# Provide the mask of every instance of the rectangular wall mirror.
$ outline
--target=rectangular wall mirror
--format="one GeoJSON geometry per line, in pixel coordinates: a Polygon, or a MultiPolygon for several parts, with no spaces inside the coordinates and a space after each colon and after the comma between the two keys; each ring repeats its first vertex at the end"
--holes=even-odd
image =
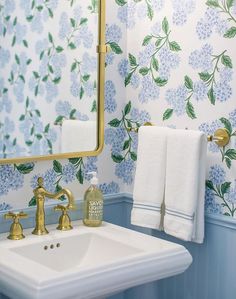
{"type": "Polygon", "coordinates": [[[0,4],[0,163],[15,163],[24,161],[97,155],[101,151],[103,144],[103,129],[105,53],[107,49],[105,45],[105,0],[48,0],[44,1],[28,0],[3,0],[0,4]]]}

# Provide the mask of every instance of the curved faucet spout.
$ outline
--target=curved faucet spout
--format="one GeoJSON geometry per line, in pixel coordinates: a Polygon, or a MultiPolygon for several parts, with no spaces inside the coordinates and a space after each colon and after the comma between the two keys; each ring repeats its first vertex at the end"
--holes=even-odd
{"type": "Polygon", "coordinates": [[[43,178],[39,177],[41,178],[38,178],[38,187],[37,187],[33,190],[36,201],[36,207],[37,205],[36,211],[36,215],[35,224],[36,222],[35,228],[32,233],[37,235],[41,235],[48,234],[48,232],[45,226],[45,211],[44,207],[45,201],[45,197],[58,200],[62,195],[66,195],[68,199],[68,205],[64,208],[69,209],[75,209],[75,206],[74,197],[72,193],[69,189],[65,188],[55,193],[48,192],[43,186],[43,178]]]}

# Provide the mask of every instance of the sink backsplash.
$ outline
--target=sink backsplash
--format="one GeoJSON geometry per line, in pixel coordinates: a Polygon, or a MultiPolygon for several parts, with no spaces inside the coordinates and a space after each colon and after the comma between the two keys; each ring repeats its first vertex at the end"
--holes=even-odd
{"type": "MultiPolygon", "coordinates": [[[[137,2],[133,0],[125,1],[118,1],[107,1],[107,26],[106,30],[107,40],[113,50],[106,57],[105,140],[105,148],[101,156],[76,161],[62,160],[29,163],[24,165],[0,165],[0,210],[23,209],[34,204],[32,197],[32,190],[35,186],[37,177],[43,175],[47,189],[53,192],[57,186],[67,186],[80,198],[88,184],[88,172],[97,170],[102,191],[106,194],[125,192],[131,192],[134,178],[137,144],[137,135],[126,130],[128,124],[142,124],[149,121],[157,125],[164,125],[177,128],[199,129],[211,135],[217,128],[226,127],[233,135],[236,130],[236,73],[235,34],[236,2],[226,9],[222,6],[223,0],[216,1],[178,0],[152,0],[149,5],[145,0],[137,2]]],[[[228,146],[221,151],[213,142],[208,145],[208,178],[206,194],[206,212],[236,217],[234,207],[236,200],[236,137],[234,136],[228,146]]],[[[4,47],[0,48],[0,63],[2,68],[7,63],[14,63],[14,54],[19,41],[24,44],[24,33],[26,29],[28,34],[35,29],[31,22],[26,22],[25,29],[15,30],[17,45],[12,47],[12,53],[4,53],[4,47]],[[10,54],[11,62],[7,60],[10,54]]],[[[16,1],[2,1],[9,4],[0,11],[2,22],[9,13],[14,20],[16,1]]],[[[0,94],[0,109],[7,109],[9,102],[2,90],[0,94]]],[[[40,17],[41,27],[47,28],[47,18],[40,17]]],[[[94,1],[92,1],[87,13],[91,13],[94,1]]],[[[57,8],[58,0],[49,2],[57,8]]],[[[5,88],[0,76],[0,89],[5,88]]],[[[76,12],[77,1],[67,1],[73,3],[76,12]]],[[[32,1],[21,1],[27,4],[32,1]]],[[[1,39],[5,33],[1,31],[1,39]]],[[[11,128],[11,119],[8,126],[11,128]]]]}

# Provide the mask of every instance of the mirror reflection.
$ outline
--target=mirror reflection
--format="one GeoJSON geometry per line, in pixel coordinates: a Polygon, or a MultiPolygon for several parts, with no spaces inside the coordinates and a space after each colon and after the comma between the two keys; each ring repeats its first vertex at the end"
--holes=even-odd
{"type": "Polygon", "coordinates": [[[12,158],[47,155],[72,152],[91,151],[97,147],[97,59],[96,48],[98,40],[98,13],[97,0],[2,0],[0,4],[0,158],[12,158]]]}

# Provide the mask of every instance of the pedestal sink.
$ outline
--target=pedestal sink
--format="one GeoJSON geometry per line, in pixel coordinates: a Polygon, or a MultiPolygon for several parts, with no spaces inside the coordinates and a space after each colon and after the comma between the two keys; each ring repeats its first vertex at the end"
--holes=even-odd
{"type": "Polygon", "coordinates": [[[26,238],[20,241],[7,240],[5,234],[1,236],[0,245],[0,286],[1,292],[13,299],[44,299],[48,298],[63,299],[88,299],[105,297],[137,285],[163,278],[178,274],[186,270],[192,261],[191,255],[183,246],[104,222],[102,226],[97,228],[91,228],[83,226],[81,221],[73,222],[74,229],[66,232],[58,231],[55,225],[47,226],[51,234],[44,236],[37,236],[31,235],[31,230],[25,230],[26,238]]]}

